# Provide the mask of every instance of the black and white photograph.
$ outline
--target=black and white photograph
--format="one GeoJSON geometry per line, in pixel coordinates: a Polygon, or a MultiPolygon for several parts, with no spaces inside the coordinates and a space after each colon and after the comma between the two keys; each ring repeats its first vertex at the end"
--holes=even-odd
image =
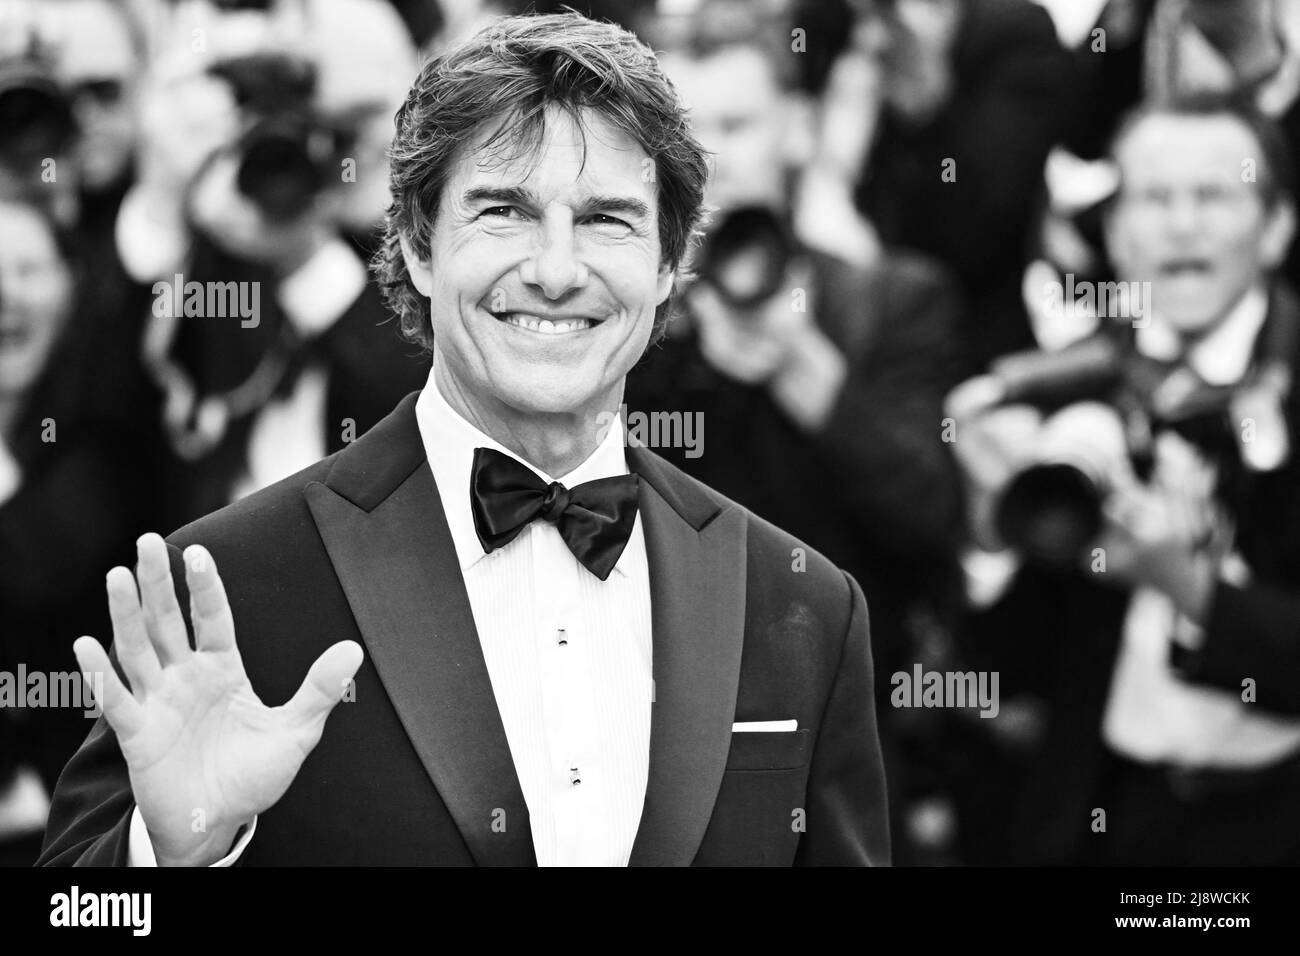
{"type": "MultiPolygon", "coordinates": [[[[238,911],[244,894],[343,892],[376,892],[357,867],[798,867],[882,869],[832,876],[837,891],[932,920],[952,894],[990,916],[1052,896],[1057,936],[1090,926],[1112,940],[1164,928],[1241,941],[1268,925],[1268,871],[1300,865],[1300,249],[1296,239],[1300,109],[1299,0],[0,0],[0,901],[6,926],[185,939],[187,898],[238,911]],[[252,873],[266,867],[314,868],[295,889],[252,873]],[[160,868],[245,870],[200,883],[160,868]]],[[[1030,922],[993,924],[989,939],[1027,941],[1030,922]]]]}

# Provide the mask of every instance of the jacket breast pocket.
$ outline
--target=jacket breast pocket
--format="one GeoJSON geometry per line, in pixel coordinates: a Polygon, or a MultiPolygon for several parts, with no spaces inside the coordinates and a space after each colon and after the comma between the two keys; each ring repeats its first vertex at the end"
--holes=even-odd
{"type": "Polygon", "coordinates": [[[725,767],[726,771],[769,771],[801,768],[807,763],[809,732],[806,728],[787,732],[733,732],[730,749],[725,767]]]}

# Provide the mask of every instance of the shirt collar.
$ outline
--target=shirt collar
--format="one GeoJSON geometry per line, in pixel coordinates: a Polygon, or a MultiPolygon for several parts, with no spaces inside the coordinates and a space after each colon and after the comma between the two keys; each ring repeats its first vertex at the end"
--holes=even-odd
{"type": "MultiPolygon", "coordinates": [[[[446,516],[461,569],[465,571],[486,556],[475,530],[470,501],[470,484],[474,450],[480,447],[490,448],[507,455],[525,465],[547,483],[557,479],[568,488],[591,480],[628,474],[623,437],[624,433],[621,411],[615,418],[601,443],[590,456],[564,476],[553,478],[523,459],[465,419],[450,406],[437,388],[432,370],[416,403],[417,424],[446,516]]],[[[614,569],[624,575],[630,574],[631,548],[626,547],[614,569]]]]}
{"type": "MultiPolygon", "coordinates": [[[[1225,318],[1212,330],[1193,344],[1186,352],[1186,362],[1207,384],[1221,386],[1235,384],[1243,378],[1250,365],[1256,340],[1267,316],[1268,296],[1263,286],[1254,286],[1242,297],[1225,318]]],[[[1178,360],[1180,353],[1180,339],[1174,328],[1155,311],[1149,323],[1137,329],[1137,350],[1150,357],[1169,361],[1178,360]]]]}

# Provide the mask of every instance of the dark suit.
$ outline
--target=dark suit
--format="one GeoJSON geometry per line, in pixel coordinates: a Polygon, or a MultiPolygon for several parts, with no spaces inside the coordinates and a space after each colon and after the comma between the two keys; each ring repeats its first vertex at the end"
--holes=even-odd
{"type": "MultiPolygon", "coordinates": [[[[252,864],[533,864],[534,854],[526,807],[496,705],[455,551],[417,427],[413,394],[373,430],[338,454],[171,535],[175,573],[180,574],[179,549],[198,541],[209,547],[227,584],[242,655],[255,692],[270,703],[289,699],[321,651],[340,639],[358,640],[367,650],[351,702],[340,703],[285,796],[263,815],[242,861],[252,864]]],[[[651,575],[654,695],[646,802],[630,862],[636,865],[735,864],[879,864],[888,862],[885,785],[874,716],[867,611],[858,585],[824,559],[810,552],[806,572],[790,570],[795,540],[640,449],[628,449],[629,466],[642,478],[639,495],[651,575]],[[732,734],[732,721],[797,719],[797,732],[732,734]]],[[[102,720],[65,771],[54,799],[43,863],[122,864],[126,858],[132,798],[114,735],[102,720]]]]}

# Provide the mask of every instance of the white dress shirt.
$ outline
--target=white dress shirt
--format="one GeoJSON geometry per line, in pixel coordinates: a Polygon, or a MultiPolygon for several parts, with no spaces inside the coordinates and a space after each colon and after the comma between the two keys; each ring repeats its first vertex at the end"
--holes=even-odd
{"type": "MultiPolygon", "coordinates": [[[[529,815],[538,865],[627,865],[640,821],[648,777],[651,706],[653,698],[651,606],[648,562],[640,514],[627,545],[604,583],[577,562],[552,523],[536,519],[506,546],[486,555],[477,537],[470,508],[470,479],[474,448],[488,447],[523,461],[453,411],[438,390],[431,375],[416,404],[417,421],[459,561],[494,694],[529,815]]],[[[559,480],[568,488],[587,481],[628,473],[623,440],[623,421],[618,418],[592,456],[559,480]]],[[[131,823],[130,865],[153,865],[153,854],[138,809],[131,823]]],[[[254,834],[249,828],[220,865],[228,865],[239,856],[254,834]]],[[[554,479],[529,465],[547,484],[554,479]]]]}
{"type": "MultiPolygon", "coordinates": [[[[487,447],[518,458],[453,411],[435,387],[432,374],[416,404],[417,420],[451,531],[492,685],[529,815],[538,865],[626,865],[640,821],[648,773],[651,705],[653,694],[649,572],[640,514],[627,545],[604,583],[577,562],[552,523],[535,519],[508,545],[486,556],[477,537],[470,508],[470,476],[474,448],[487,447]]],[[[588,481],[627,473],[621,417],[589,459],[557,480],[529,466],[544,481],[558,480],[569,488],[588,481]]]]}
{"type": "MultiPolygon", "coordinates": [[[[326,422],[329,370],[322,361],[315,361],[303,370],[290,393],[283,398],[273,397],[254,417],[248,440],[245,468],[233,483],[229,498],[233,502],[313,464],[327,454],[327,429],[344,427],[342,422],[326,422]]],[[[361,294],[367,280],[366,266],[340,238],[325,244],[313,257],[279,283],[275,294],[288,322],[304,341],[326,334],[361,294]]]]}

